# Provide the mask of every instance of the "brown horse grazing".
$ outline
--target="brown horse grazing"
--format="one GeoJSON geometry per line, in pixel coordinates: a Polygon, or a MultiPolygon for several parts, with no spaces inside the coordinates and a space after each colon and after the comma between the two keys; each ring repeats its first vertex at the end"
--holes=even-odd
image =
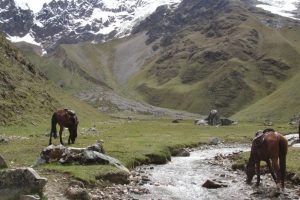
{"type": "Polygon", "coordinates": [[[260,182],[260,161],[265,161],[274,180],[277,185],[281,183],[281,187],[284,188],[284,182],[286,170],[286,157],[288,148],[288,144],[286,139],[280,134],[276,132],[272,129],[267,129],[262,132],[256,133],[256,137],[253,139],[250,156],[246,169],[247,178],[246,183],[250,184],[252,180],[256,170],[257,177],[257,181],[256,185],[258,186],[260,182]],[[278,158],[279,160],[279,166],[278,163],[278,158]],[[274,172],[275,169],[275,174],[274,172]]]}
{"type": "Polygon", "coordinates": [[[79,121],[74,111],[66,109],[61,109],[63,110],[59,110],[53,113],[51,121],[51,130],[50,134],[49,145],[53,144],[52,143],[52,136],[55,138],[57,138],[57,133],[56,124],[58,123],[60,127],[59,134],[60,138],[60,142],[62,145],[64,144],[62,140],[62,133],[64,129],[64,127],[68,128],[69,132],[68,144],[70,144],[72,142],[73,145],[77,136],[77,129],[79,121]]]}

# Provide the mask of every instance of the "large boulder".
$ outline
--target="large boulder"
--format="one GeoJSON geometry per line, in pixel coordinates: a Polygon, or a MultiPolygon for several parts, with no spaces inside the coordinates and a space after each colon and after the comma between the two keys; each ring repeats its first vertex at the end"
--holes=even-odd
{"type": "Polygon", "coordinates": [[[209,125],[214,125],[212,126],[216,125],[219,125],[221,122],[220,118],[218,114],[218,111],[216,110],[211,110],[207,118],[205,119],[209,125]]]}
{"type": "Polygon", "coordinates": [[[34,169],[30,168],[16,168],[18,169],[14,169],[0,170],[0,192],[1,200],[16,199],[20,198],[21,195],[24,195],[39,194],[40,197],[42,197],[43,191],[43,189],[48,179],[40,177],[39,175],[34,169]]]}
{"type": "Polygon", "coordinates": [[[292,134],[288,134],[284,136],[288,141],[288,145],[290,146],[294,146],[293,145],[298,143],[299,139],[298,133],[290,133],[292,134]]]}
{"type": "Polygon", "coordinates": [[[120,169],[129,173],[129,171],[126,167],[122,165],[120,161],[114,158],[107,155],[106,155],[101,142],[98,142],[94,145],[90,146],[86,148],[65,147],[61,145],[56,145],[58,146],[51,145],[47,147],[42,151],[40,156],[37,160],[34,166],[41,164],[53,162],[58,162],[62,164],[79,164],[83,165],[90,164],[108,164],[113,165],[120,169]]]}
{"type": "MultiPolygon", "coordinates": [[[[226,118],[220,118],[217,110],[211,110],[207,118],[203,120],[205,121],[203,122],[207,122],[208,125],[213,125],[211,126],[220,125],[225,126],[235,124],[236,124],[238,123],[234,121],[226,118]]],[[[198,123],[200,122],[199,120],[198,123]]]]}

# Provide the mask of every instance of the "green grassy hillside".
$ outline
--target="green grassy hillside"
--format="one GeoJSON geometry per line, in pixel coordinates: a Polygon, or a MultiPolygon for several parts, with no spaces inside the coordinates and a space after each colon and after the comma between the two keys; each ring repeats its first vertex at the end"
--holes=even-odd
{"type": "Polygon", "coordinates": [[[0,95],[1,108],[0,111],[0,121],[1,125],[24,126],[28,126],[32,125],[37,126],[48,126],[52,112],[57,109],[62,107],[74,109],[78,114],[82,120],[82,122],[92,124],[92,120],[96,118],[105,118],[105,116],[101,114],[86,104],[72,97],[60,88],[54,86],[51,82],[46,79],[45,75],[41,73],[37,67],[30,62],[14,47],[3,37],[0,37],[0,95]]]}
{"type": "Polygon", "coordinates": [[[295,116],[299,117],[300,109],[300,100],[299,102],[300,96],[299,86],[300,72],[290,80],[281,85],[277,90],[268,96],[247,107],[247,108],[233,115],[233,118],[238,119],[244,121],[261,121],[265,120],[280,121],[284,121],[289,122],[287,121],[295,116]]]}

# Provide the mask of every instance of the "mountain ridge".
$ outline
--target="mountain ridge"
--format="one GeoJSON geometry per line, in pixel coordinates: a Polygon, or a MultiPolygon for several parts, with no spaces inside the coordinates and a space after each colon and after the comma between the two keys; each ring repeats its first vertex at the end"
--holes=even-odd
{"type": "MultiPolygon", "coordinates": [[[[256,103],[275,93],[298,74],[300,64],[297,58],[300,54],[300,47],[298,39],[299,27],[299,22],[294,20],[275,15],[256,7],[251,1],[230,1],[225,0],[209,1],[205,0],[195,1],[184,0],[177,8],[171,11],[165,6],[160,7],[144,21],[133,30],[134,35],[100,44],[83,43],[76,45],[62,45],[68,59],[74,62],[73,66],[80,68],[88,74],[102,81],[120,94],[130,93],[134,98],[143,100],[155,106],[184,110],[195,113],[207,114],[211,109],[218,109],[222,115],[229,116],[233,115],[246,120],[247,114],[242,111],[252,107],[259,111],[256,103]],[[144,48],[148,53],[142,54],[144,48]],[[123,72],[128,72],[125,77],[123,72]]],[[[77,84],[82,87],[77,87],[69,76],[67,84],[61,84],[68,88],[73,88],[74,94],[96,106],[100,105],[103,99],[97,89],[84,93],[84,84],[77,84]]],[[[288,108],[285,116],[294,114],[294,109],[288,108]]],[[[45,70],[52,73],[49,67],[54,67],[49,65],[45,70]]],[[[270,115],[261,113],[264,118],[270,115]]],[[[65,73],[72,70],[66,69],[65,73]]],[[[54,68],[59,70],[59,66],[54,68]]]]}
{"type": "Polygon", "coordinates": [[[53,0],[45,3],[40,11],[35,13],[25,6],[20,7],[12,0],[5,0],[0,3],[0,23],[2,23],[2,29],[12,41],[21,41],[23,38],[36,45],[40,45],[44,50],[49,51],[53,50],[58,44],[71,44],[88,41],[96,43],[106,41],[114,38],[126,36],[130,33],[133,26],[150,14],[161,5],[168,5],[172,7],[182,0],[161,0],[157,1],[149,0],[133,0],[127,1],[121,0],[109,1],[103,0],[99,1],[91,0],[93,1],[81,0],[72,1],[64,0],[53,0]]]}

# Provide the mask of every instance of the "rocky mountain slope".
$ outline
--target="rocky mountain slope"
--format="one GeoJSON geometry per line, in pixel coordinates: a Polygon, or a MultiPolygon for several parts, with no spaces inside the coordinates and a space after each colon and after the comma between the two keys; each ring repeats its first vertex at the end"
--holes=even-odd
{"type": "Polygon", "coordinates": [[[210,109],[216,108],[226,115],[230,115],[242,109],[277,90],[279,85],[291,78],[295,72],[299,72],[300,63],[298,58],[299,54],[298,38],[295,33],[299,31],[299,22],[276,16],[254,7],[250,2],[218,0],[214,1],[203,0],[199,1],[183,1],[173,13],[163,7],[140,24],[133,32],[140,32],[146,30],[149,37],[146,42],[153,45],[154,55],[130,81],[130,85],[135,89],[149,102],[155,105],[181,108],[193,112],[205,113],[210,109]]]}
{"type": "Polygon", "coordinates": [[[182,0],[161,0],[157,1],[149,0],[116,0],[112,1],[104,0],[57,0],[47,1],[39,11],[30,9],[31,4],[23,5],[25,2],[18,0],[5,0],[0,2],[0,20],[1,28],[9,37],[13,41],[28,41],[34,44],[39,45],[46,51],[50,51],[59,44],[72,44],[86,41],[93,42],[102,42],[117,37],[121,37],[130,33],[134,25],[155,11],[155,9],[161,5],[174,5],[182,0]]]}
{"type": "Polygon", "coordinates": [[[111,107],[112,99],[122,99],[121,97],[141,99],[155,106],[185,110],[196,113],[206,114],[211,109],[218,109],[222,115],[230,116],[236,113],[238,118],[246,120],[248,111],[260,113],[261,118],[270,118],[274,104],[279,108],[277,119],[285,112],[284,118],[291,116],[300,111],[287,105],[284,100],[284,95],[290,94],[289,99],[298,97],[298,92],[289,93],[288,88],[293,88],[295,78],[299,73],[300,62],[298,58],[300,53],[299,27],[299,21],[275,15],[256,7],[254,1],[210,0],[184,0],[177,7],[171,9],[167,6],[161,6],[151,15],[133,29],[133,34],[126,38],[113,40],[102,44],[96,44],[86,43],[70,45],[62,45],[53,52],[45,57],[40,57],[29,50],[25,52],[36,64],[40,65],[47,76],[63,88],[70,90],[82,99],[88,101],[97,107],[111,107]],[[276,94],[280,96],[280,103],[276,103],[271,96],[276,94]],[[109,95],[103,90],[110,92],[114,95],[109,95]],[[121,96],[115,96],[115,92],[121,96]]]}
{"type": "Polygon", "coordinates": [[[32,64],[14,47],[2,36],[0,38],[0,102],[1,100],[0,109],[0,124],[3,125],[10,124],[16,122],[20,123],[29,116],[38,116],[41,114],[48,114],[58,105],[58,101],[50,94],[47,89],[49,86],[44,75],[39,72],[36,67],[32,64]]]}

